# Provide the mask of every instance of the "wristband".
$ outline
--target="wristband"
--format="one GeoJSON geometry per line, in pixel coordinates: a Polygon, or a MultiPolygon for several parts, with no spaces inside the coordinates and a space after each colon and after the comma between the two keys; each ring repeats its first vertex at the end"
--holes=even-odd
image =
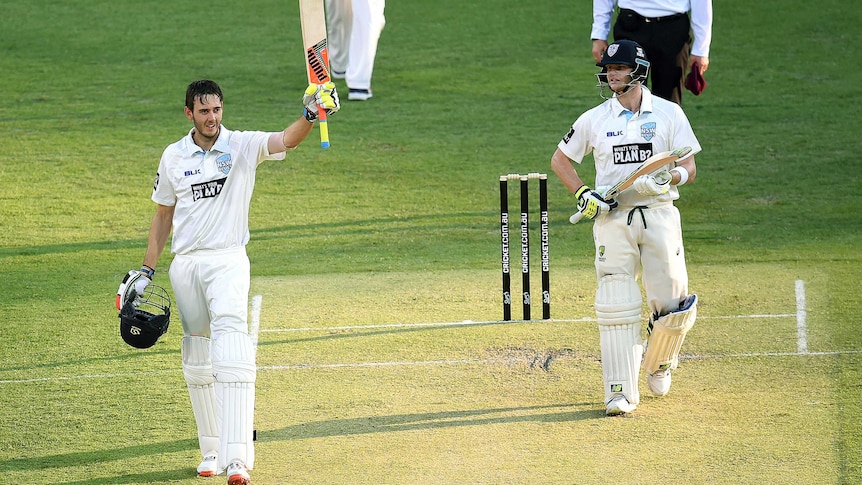
{"type": "Polygon", "coordinates": [[[580,199],[584,193],[590,191],[590,187],[585,184],[578,189],[575,193],[576,198],[580,199]]]}
{"type": "Polygon", "coordinates": [[[145,265],[141,267],[140,271],[148,276],[148,278],[152,280],[154,276],[155,270],[145,265]]]}
{"type": "Polygon", "coordinates": [[[684,167],[678,166],[672,169],[672,172],[678,173],[680,177],[680,181],[675,185],[679,186],[685,184],[689,178],[689,173],[684,167]]]}

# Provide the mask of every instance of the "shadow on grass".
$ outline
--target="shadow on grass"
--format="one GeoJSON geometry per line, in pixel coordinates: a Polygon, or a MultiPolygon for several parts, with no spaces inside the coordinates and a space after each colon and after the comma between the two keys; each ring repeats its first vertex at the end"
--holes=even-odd
{"type": "Polygon", "coordinates": [[[323,328],[319,332],[331,332],[323,335],[309,337],[271,341],[259,342],[259,346],[266,346],[305,343],[334,340],[363,337],[374,337],[393,334],[402,334],[418,332],[448,330],[455,328],[462,328],[467,326],[473,328],[511,324],[522,324],[524,321],[501,321],[497,322],[489,322],[475,323],[468,325],[456,323],[449,325],[433,325],[414,327],[398,327],[381,329],[372,327],[368,329],[363,329],[360,325],[347,330],[332,332],[323,328]]]}
{"type": "MultiPolygon", "coordinates": [[[[580,403],[437,412],[431,413],[412,413],[387,416],[374,416],[326,420],[299,424],[273,430],[258,430],[258,442],[271,442],[395,432],[530,422],[555,423],[599,419],[605,415],[602,409],[582,409],[593,404],[580,403]]],[[[48,470],[55,468],[78,467],[170,453],[197,450],[197,439],[186,439],[105,450],[49,455],[37,457],[16,459],[0,462],[0,473],[48,470]]],[[[68,482],[57,482],[65,485],[155,483],[186,479],[194,476],[194,468],[186,468],[138,473],[68,482]]]]}
{"type": "MultiPolygon", "coordinates": [[[[386,416],[373,416],[333,419],[303,423],[272,430],[258,430],[258,441],[263,442],[273,442],[302,440],[306,439],[402,432],[407,431],[443,429],[532,422],[541,423],[562,423],[598,419],[604,415],[602,410],[588,403],[570,403],[529,406],[420,413],[411,413],[386,416]]],[[[68,467],[95,467],[108,462],[120,462],[150,456],[157,457],[166,453],[191,452],[197,448],[197,439],[180,440],[131,446],[123,448],[67,453],[0,461],[0,474],[11,472],[18,473],[41,471],[48,473],[68,467]]],[[[54,483],[73,484],[110,484],[157,483],[187,479],[195,474],[192,467],[167,470],[130,473],[116,476],[54,483]]],[[[375,334],[421,330],[412,328],[399,328],[370,332],[375,334]]],[[[353,334],[341,334],[322,336],[322,338],[339,338],[347,336],[367,336],[361,332],[353,334]]],[[[422,330],[435,329],[442,327],[422,328],[422,330]]],[[[161,353],[175,353],[172,349],[161,353]]],[[[114,358],[129,356],[125,354],[114,358]]]]}
{"type": "Polygon", "coordinates": [[[262,442],[297,440],[302,439],[422,430],[530,422],[556,423],[580,421],[605,417],[604,409],[600,409],[591,404],[571,404],[548,405],[427,413],[415,413],[386,416],[376,416],[328,420],[298,424],[275,430],[258,430],[258,440],[262,442]],[[559,410],[552,412],[534,413],[534,411],[559,410]],[[586,407],[592,405],[594,409],[569,409],[586,407]]]}
{"type": "MultiPolygon", "coordinates": [[[[197,470],[193,467],[170,470],[162,470],[145,473],[133,474],[127,474],[119,476],[96,478],[66,482],[55,482],[59,485],[118,485],[129,484],[152,483],[166,483],[175,481],[186,480],[195,476],[197,470]]],[[[222,483],[220,479],[218,483],[222,483]]]]}
{"type": "MultiPolygon", "coordinates": [[[[193,450],[198,448],[198,439],[186,439],[173,441],[131,446],[122,448],[50,455],[28,458],[14,459],[0,462],[0,472],[17,472],[31,470],[45,470],[54,468],[75,467],[91,465],[108,462],[138,458],[142,456],[155,455],[193,450]]],[[[171,472],[170,478],[175,479],[188,478],[189,469],[179,469],[171,472]]],[[[130,483],[123,481],[116,481],[116,476],[109,482],[89,480],[85,483],[130,483]]],[[[164,472],[160,471],[144,474],[144,476],[154,474],[161,476],[164,472]]],[[[141,475],[128,475],[132,477],[141,475]]],[[[69,482],[73,483],[83,483],[85,482],[69,482]]]]}
{"type": "MultiPolygon", "coordinates": [[[[0,368],[0,372],[19,371],[30,371],[36,369],[46,369],[61,368],[67,366],[75,366],[87,364],[94,364],[102,362],[118,362],[130,360],[133,361],[137,359],[158,355],[180,354],[180,348],[168,349],[154,350],[150,349],[143,351],[131,351],[128,353],[117,354],[108,356],[84,358],[80,359],[57,362],[43,361],[39,363],[28,363],[24,365],[7,367],[0,368]]],[[[179,357],[177,360],[179,370],[179,357]]]]}

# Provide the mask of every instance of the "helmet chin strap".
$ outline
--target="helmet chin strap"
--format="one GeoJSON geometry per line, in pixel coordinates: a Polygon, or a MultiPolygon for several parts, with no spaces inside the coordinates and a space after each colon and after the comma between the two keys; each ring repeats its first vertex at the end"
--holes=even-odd
{"type": "Polygon", "coordinates": [[[623,96],[640,83],[635,81],[630,77],[629,81],[624,85],[625,87],[620,91],[616,91],[612,89],[607,81],[607,73],[600,73],[596,75],[599,80],[597,86],[600,90],[600,96],[604,99],[610,99],[615,95],[618,97],[623,96]],[[606,88],[610,93],[605,92],[606,88]],[[603,76],[605,80],[601,80],[603,76]]]}
{"type": "Polygon", "coordinates": [[[625,95],[627,93],[633,88],[637,85],[637,83],[632,81],[628,82],[630,83],[625,84],[625,88],[620,92],[619,91],[615,91],[616,95],[619,96],[625,95]]]}

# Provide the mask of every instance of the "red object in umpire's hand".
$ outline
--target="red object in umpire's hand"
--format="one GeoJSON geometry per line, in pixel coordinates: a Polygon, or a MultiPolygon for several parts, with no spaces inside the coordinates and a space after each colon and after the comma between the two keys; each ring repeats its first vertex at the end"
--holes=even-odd
{"type": "Polygon", "coordinates": [[[685,87],[695,95],[701,94],[705,89],[707,84],[702,74],[702,71],[700,63],[694,63],[691,67],[691,69],[685,81],[685,87]]]}

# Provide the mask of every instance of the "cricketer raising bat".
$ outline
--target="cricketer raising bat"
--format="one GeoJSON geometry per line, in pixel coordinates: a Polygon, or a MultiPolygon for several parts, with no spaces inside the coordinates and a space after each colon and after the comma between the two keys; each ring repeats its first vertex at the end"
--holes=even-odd
{"type": "MultiPolygon", "coordinates": [[[[323,84],[331,81],[330,74],[324,4],[324,0],[299,0],[299,5],[304,48],[308,74],[308,83],[313,84],[323,84]]],[[[319,106],[318,117],[322,149],[330,147],[326,110],[319,106]]]]}
{"type": "MultiPolygon", "coordinates": [[[[629,188],[637,178],[643,175],[649,174],[667,165],[687,157],[691,151],[691,147],[682,147],[674,150],[657,153],[650,157],[620,181],[605,191],[601,198],[608,200],[616,198],[620,192],[629,188]]],[[[579,211],[570,217],[569,222],[575,224],[583,217],[583,213],[579,211]]]]}

